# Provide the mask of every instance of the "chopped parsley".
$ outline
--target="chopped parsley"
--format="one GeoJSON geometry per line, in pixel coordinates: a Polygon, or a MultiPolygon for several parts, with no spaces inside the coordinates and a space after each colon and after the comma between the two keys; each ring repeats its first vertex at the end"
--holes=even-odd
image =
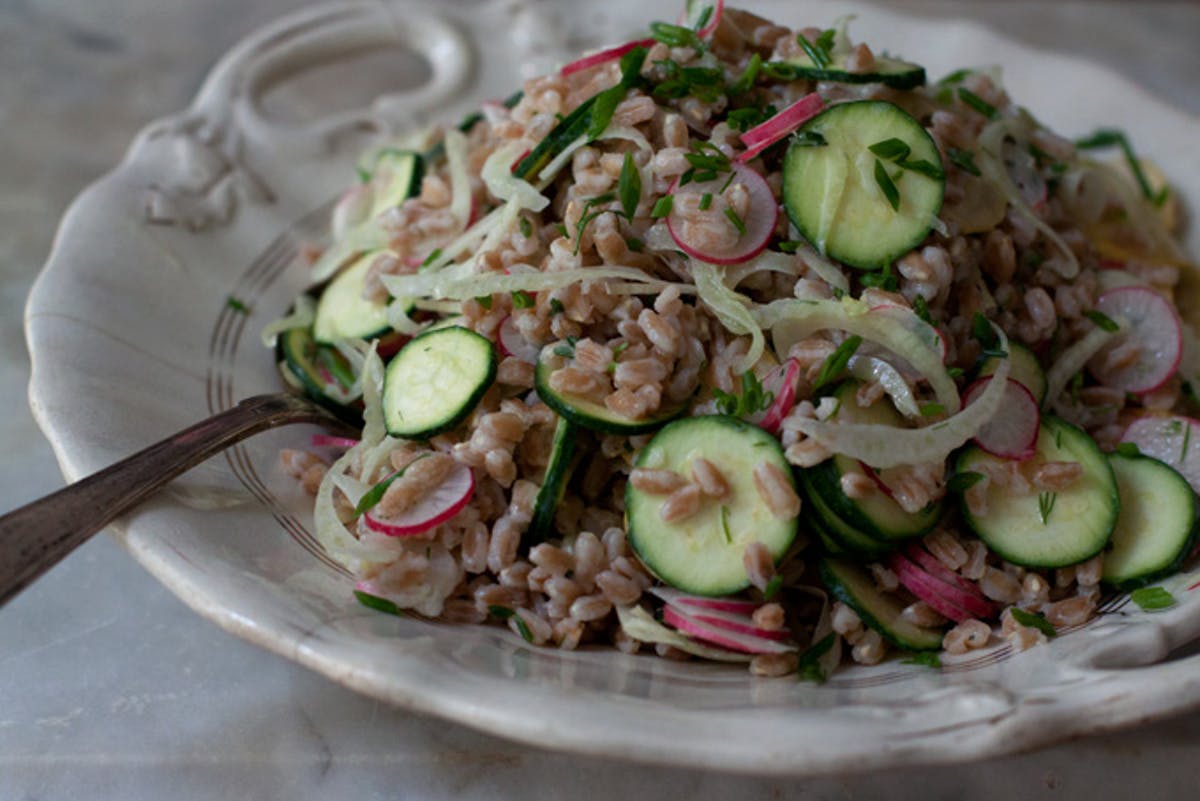
{"type": "Polygon", "coordinates": [[[742,391],[740,395],[727,392],[714,388],[713,395],[720,413],[737,417],[742,417],[767,409],[774,400],[774,393],[764,391],[761,383],[755,374],[748,370],[741,375],[742,391]]]}
{"type": "Polygon", "coordinates": [[[839,378],[846,368],[848,363],[863,341],[862,336],[854,335],[844,340],[824,361],[821,366],[812,388],[814,394],[827,385],[839,378]]]}
{"type": "Polygon", "coordinates": [[[897,291],[899,286],[898,281],[892,272],[891,263],[884,265],[882,270],[865,274],[859,279],[863,286],[879,288],[888,291],[897,291]]]}
{"type": "Polygon", "coordinates": [[[564,304],[558,298],[550,298],[549,305],[551,316],[555,316],[564,312],[565,310],[564,304]]]}
{"type": "Polygon", "coordinates": [[[1132,601],[1145,611],[1154,611],[1169,608],[1175,605],[1176,600],[1168,591],[1160,586],[1141,588],[1133,591],[1130,596],[1132,601]]]}
{"type": "Polygon", "coordinates": [[[1043,615],[1030,612],[1013,606],[1009,611],[1013,619],[1018,623],[1023,626],[1037,629],[1050,638],[1057,636],[1057,630],[1043,615]]]}

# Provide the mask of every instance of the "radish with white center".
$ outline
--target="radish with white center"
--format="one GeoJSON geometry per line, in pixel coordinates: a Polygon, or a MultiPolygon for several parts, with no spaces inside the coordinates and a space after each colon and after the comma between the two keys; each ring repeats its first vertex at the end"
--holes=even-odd
{"type": "MultiPolygon", "coordinates": [[[[1007,382],[1003,399],[997,412],[979,431],[972,440],[983,449],[994,456],[1022,461],[1029,459],[1036,453],[1036,445],[1040,423],[1040,411],[1036,400],[1025,386],[1010,377],[1007,382]]],[[[982,393],[992,378],[987,376],[974,382],[965,392],[964,402],[967,406],[982,393]]]]}
{"type": "Polygon", "coordinates": [[[933,577],[901,554],[895,553],[888,559],[888,566],[896,575],[899,582],[912,593],[940,614],[956,622],[960,622],[973,618],[986,618],[994,615],[994,609],[989,602],[981,601],[973,595],[962,591],[933,577]]]}
{"type": "Polygon", "coordinates": [[[731,165],[733,176],[723,171],[711,180],[699,182],[693,181],[681,186],[677,180],[669,192],[674,198],[671,212],[667,219],[668,229],[679,248],[695,259],[719,265],[737,264],[755,257],[765,249],[775,230],[779,208],[766,179],[749,167],[736,163],[731,165]],[[746,194],[745,212],[740,214],[731,206],[728,198],[740,193],[746,194]]]}
{"type": "Polygon", "coordinates": [[[740,139],[748,149],[737,157],[738,162],[747,162],[755,157],[768,147],[790,135],[803,124],[820,112],[823,107],[823,102],[818,94],[814,92],[801,98],[769,119],[741,134],[740,139]]]}
{"type": "Polygon", "coordinates": [[[499,327],[497,337],[500,350],[503,356],[510,356],[531,364],[536,364],[541,348],[528,342],[516,327],[513,317],[510,315],[504,319],[499,327]]]}
{"type": "Polygon", "coordinates": [[[706,610],[733,613],[749,617],[758,609],[760,605],[752,601],[738,599],[692,595],[672,588],[664,587],[652,587],[648,591],[660,598],[665,602],[682,608],[686,610],[706,610]]]}
{"type": "Polygon", "coordinates": [[[688,614],[695,620],[726,631],[782,642],[791,640],[790,631],[764,629],[754,624],[751,618],[734,613],[702,610],[691,610],[673,607],[678,611],[688,614]]]}
{"type": "Polygon", "coordinates": [[[1134,420],[1126,429],[1120,441],[1134,444],[1142,454],[1160,460],[1180,473],[1196,492],[1200,493],[1200,420],[1178,415],[1165,416],[1147,415],[1134,420]]]}
{"type": "Polygon", "coordinates": [[[681,632],[697,639],[735,651],[754,654],[785,653],[797,650],[795,645],[782,643],[768,637],[725,630],[699,620],[689,614],[680,611],[672,605],[666,605],[663,610],[663,621],[681,632]]]}
{"type": "Polygon", "coordinates": [[[1169,300],[1148,287],[1128,286],[1107,291],[1098,298],[1095,309],[1120,324],[1122,329],[1088,364],[1090,371],[1101,384],[1121,391],[1139,394],[1153,391],[1161,387],[1176,374],[1183,354],[1183,330],[1177,311],[1169,300]],[[1115,349],[1133,346],[1138,350],[1135,357],[1110,366],[1109,357],[1115,349]]]}
{"type": "Polygon", "coordinates": [[[475,490],[475,478],[472,470],[469,466],[458,464],[439,486],[424,495],[419,502],[397,516],[388,518],[379,517],[368,511],[363,517],[363,524],[374,531],[388,536],[405,537],[421,534],[451,519],[468,504],[475,490]]]}
{"type": "Polygon", "coordinates": [[[601,50],[569,63],[563,67],[560,72],[561,76],[565,77],[575,73],[613,61],[617,60],[638,47],[649,48],[655,44],[655,39],[640,39],[617,46],[601,50]]]}
{"type": "Polygon", "coordinates": [[[750,416],[749,421],[776,436],[779,432],[783,421],[795,405],[797,388],[801,372],[800,364],[796,359],[790,358],[773,370],[762,382],[764,392],[770,392],[774,400],[767,408],[750,416]]]}

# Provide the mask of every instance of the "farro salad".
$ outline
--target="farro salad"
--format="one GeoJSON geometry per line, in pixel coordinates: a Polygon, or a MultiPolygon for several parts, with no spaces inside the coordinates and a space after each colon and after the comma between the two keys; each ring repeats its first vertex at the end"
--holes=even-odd
{"type": "Polygon", "coordinates": [[[592,643],[667,657],[747,662],[754,675],[823,678],[844,661],[871,664],[903,652],[928,665],[1005,640],[1021,650],[1093,618],[1105,589],[1131,591],[1146,609],[1173,603],[1155,581],[1178,570],[1195,540],[1200,434],[1191,439],[1200,351],[1174,300],[1186,259],[1175,239],[1178,206],[1162,175],[1114,129],[1072,143],[1011,101],[996,70],[966,68],[929,83],[922,67],[850,39],[845,18],[829,28],[790,29],[720,3],[689,2],[677,23],[653,22],[647,37],[589,54],[452,126],[414,133],[363,155],[358,181],[333,207],[331,240],[313,263],[313,289],[267,330],[286,380],[363,427],[360,440],[317,436],[309,449],[284,451],[283,464],[314,496],[316,536],[357,579],[355,594],[367,607],[461,623],[501,622],[531,643],[570,649],[592,643]]]}

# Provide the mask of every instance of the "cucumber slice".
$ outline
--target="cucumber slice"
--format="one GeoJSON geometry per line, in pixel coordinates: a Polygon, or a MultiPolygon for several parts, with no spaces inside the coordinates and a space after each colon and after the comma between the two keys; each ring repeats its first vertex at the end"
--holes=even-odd
{"type": "Polygon", "coordinates": [[[595,95],[583,102],[573,111],[561,120],[513,169],[514,177],[536,184],[537,175],[548,165],[578,139],[586,134],[592,122],[592,110],[599,95],[595,95]]]}
{"type": "Polygon", "coordinates": [[[875,56],[875,68],[868,72],[852,72],[846,69],[844,56],[837,57],[829,64],[823,67],[816,65],[805,53],[783,62],[791,65],[796,77],[816,81],[825,81],[855,84],[878,83],[900,90],[909,90],[926,84],[926,70],[920,65],[887,56],[875,56]]]}
{"type": "MultiPolygon", "coordinates": [[[[825,462],[804,471],[804,482],[811,500],[819,499],[818,508],[827,508],[833,517],[841,521],[843,526],[858,532],[886,550],[897,542],[924,535],[936,525],[942,514],[943,504],[939,501],[916,513],[907,512],[881,489],[861,499],[851,499],[842,489],[842,477],[850,474],[864,476],[868,474],[861,463],[848,457],[836,455],[825,462]]],[[[885,397],[866,409],[858,405],[855,396],[860,383],[849,380],[834,393],[839,405],[833,418],[847,422],[901,427],[905,425],[900,415],[885,397]]],[[[887,470],[879,476],[886,483],[887,470]]]]}
{"type": "Polygon", "coordinates": [[[379,152],[371,172],[373,180],[379,181],[370,218],[375,218],[387,210],[400,205],[406,200],[418,193],[424,173],[424,161],[420,154],[411,151],[389,148],[379,152]]]}
{"type": "Polygon", "coordinates": [[[687,409],[686,403],[665,407],[649,417],[635,420],[613,412],[602,403],[580,396],[557,392],[550,385],[550,373],[567,363],[565,358],[554,353],[554,347],[548,346],[541,351],[535,373],[535,389],[542,401],[560,416],[583,428],[609,434],[632,435],[647,433],[658,429],[668,422],[682,415],[687,409]]]}
{"type": "Polygon", "coordinates": [[[535,498],[533,516],[525,537],[527,545],[539,543],[553,536],[555,512],[561,503],[568,482],[578,461],[575,456],[579,432],[576,426],[566,419],[559,417],[553,439],[550,458],[542,484],[535,498]]]}
{"type": "Polygon", "coordinates": [[[333,278],[323,291],[318,302],[313,328],[313,336],[318,343],[331,345],[343,339],[354,338],[370,339],[380,336],[390,330],[387,315],[388,299],[368,300],[363,295],[365,280],[372,264],[385,250],[376,250],[365,253],[333,278]]]}
{"type": "Polygon", "coordinates": [[[790,478],[792,472],[778,441],[761,429],[728,415],[689,417],[667,425],[640,451],[636,467],[671,470],[690,476],[692,460],[704,457],[720,467],[732,490],[728,500],[704,499],[698,512],[684,520],[672,523],[663,521],[659,511],[666,497],[640,492],[629,483],[625,492],[629,543],[644,564],[663,581],[683,591],[699,595],[719,596],[737,593],[750,585],[743,562],[744,549],[751,541],[763,542],[777,562],[790,547],[798,530],[798,518],[777,519],[758,494],[754,478],[754,468],[764,461],[774,464],[790,478]]]}
{"type": "Polygon", "coordinates": [[[942,631],[915,626],[904,619],[902,614],[905,604],[898,596],[884,594],[879,591],[870,575],[860,567],[844,560],[823,557],[818,564],[820,576],[832,595],[853,609],[865,625],[879,632],[885,639],[902,648],[915,651],[941,650],[943,635],[942,631]]]}
{"type": "Polygon", "coordinates": [[[823,254],[851,266],[868,270],[881,269],[920,244],[926,238],[943,204],[944,180],[899,165],[924,163],[937,176],[944,174],[937,146],[921,124],[902,109],[886,101],[855,101],[835,104],[802,125],[785,156],[783,168],[783,202],[789,218],[802,235],[823,254]],[[909,154],[901,158],[879,157],[868,148],[891,140],[902,142],[909,154]],[[894,210],[876,176],[877,168],[885,171],[900,198],[894,210]]]}
{"type": "Polygon", "coordinates": [[[385,376],[382,401],[385,425],[389,434],[406,439],[425,439],[453,428],[468,416],[496,377],[497,356],[491,341],[468,329],[456,326],[423,333],[407,343],[388,364],[385,376]]]}
{"type": "MultiPolygon", "coordinates": [[[[962,507],[963,519],[993,551],[1013,564],[1034,568],[1058,568],[1079,563],[1099,553],[1109,543],[1121,505],[1114,473],[1109,461],[1089,436],[1080,429],[1056,417],[1047,415],[1042,418],[1035,459],[1041,462],[1067,461],[1082,464],[1084,474],[1067,489],[1061,492],[1014,495],[994,483],[987,491],[987,514],[977,517],[972,515],[964,500],[962,507]]],[[[957,473],[976,472],[984,464],[998,465],[1006,461],[988,454],[976,446],[970,446],[960,454],[956,466],[957,473]]]]}
{"type": "Polygon", "coordinates": [[[310,329],[303,327],[296,327],[283,332],[279,337],[277,346],[281,372],[285,370],[284,381],[298,386],[307,396],[333,412],[340,418],[354,425],[362,425],[361,409],[338,402],[328,394],[330,377],[336,380],[336,375],[352,375],[352,368],[341,353],[334,348],[317,344],[310,329]]]}
{"type": "MultiPolygon", "coordinates": [[[[1025,345],[1009,340],[1010,377],[1026,387],[1040,407],[1044,401],[1047,387],[1045,374],[1036,356],[1025,345]]],[[[978,376],[985,377],[994,374],[1002,361],[999,357],[989,356],[981,363],[978,376]]]]}
{"type": "Polygon", "coordinates": [[[811,470],[798,471],[798,482],[803,491],[807,506],[806,519],[823,539],[836,543],[838,547],[836,552],[868,560],[880,558],[891,550],[891,546],[864,533],[845,522],[827,505],[820,491],[813,485],[811,470]]]}
{"type": "Polygon", "coordinates": [[[1197,533],[1197,508],[1195,495],[1187,481],[1171,467],[1151,457],[1110,454],[1108,458],[1115,476],[1121,503],[1119,516],[1113,533],[1111,550],[1104,557],[1102,580],[1123,590],[1134,589],[1177,571],[1190,552],[1197,533]]]}

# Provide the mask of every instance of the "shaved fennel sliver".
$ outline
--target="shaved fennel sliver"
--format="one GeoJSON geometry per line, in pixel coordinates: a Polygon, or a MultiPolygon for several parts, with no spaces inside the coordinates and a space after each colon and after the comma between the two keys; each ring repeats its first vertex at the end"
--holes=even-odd
{"type": "Polygon", "coordinates": [[[497,198],[504,201],[516,200],[520,207],[540,213],[549,203],[549,199],[540,193],[532,184],[515,176],[512,172],[512,164],[525,150],[518,140],[496,149],[487,159],[481,169],[481,177],[490,193],[497,198]]]}
{"type": "Polygon", "coordinates": [[[669,645],[687,653],[709,660],[732,662],[749,662],[753,657],[749,654],[744,654],[725,649],[707,646],[674,630],[656,621],[651,614],[641,607],[636,605],[627,607],[617,606],[616,609],[620,625],[627,635],[636,640],[643,642],[669,645]]]}
{"type": "Polygon", "coordinates": [[[468,262],[436,273],[421,273],[406,275],[382,276],[382,282],[392,294],[413,297],[462,300],[488,294],[521,291],[534,292],[557,289],[581,282],[614,279],[645,285],[649,290],[666,288],[671,283],[650,277],[641,269],[625,266],[590,267],[552,272],[532,271],[506,275],[498,272],[476,273],[469,269],[472,265],[468,262]]]}
{"type": "Polygon", "coordinates": [[[962,407],[957,388],[942,361],[940,338],[935,329],[909,310],[889,307],[871,312],[861,301],[844,298],[840,300],[804,299],[774,301],[757,309],[754,316],[762,327],[771,330],[777,356],[784,358],[795,343],[820,330],[841,330],[881,345],[905,360],[928,381],[938,399],[949,414],[955,414],[962,407]]]}
{"type": "Polygon", "coordinates": [[[264,346],[272,349],[276,346],[278,335],[294,328],[308,328],[314,323],[316,303],[311,296],[304,294],[298,297],[292,312],[267,324],[260,333],[264,346]]]}
{"type": "Polygon", "coordinates": [[[700,299],[729,331],[736,335],[748,335],[752,338],[749,350],[733,368],[738,373],[751,369],[760,359],[765,349],[765,339],[762,329],[747,306],[748,300],[727,287],[722,280],[721,268],[703,261],[692,260],[691,265],[693,278],[700,299]]]}
{"type": "MultiPolygon", "coordinates": [[[[888,425],[829,422],[803,418],[790,423],[797,430],[813,438],[834,452],[863,462],[877,469],[944,460],[951,452],[971,439],[1000,409],[1007,387],[1007,380],[1010,370],[1010,358],[1001,359],[993,379],[971,404],[947,419],[924,428],[908,429],[888,425]]],[[[999,328],[994,327],[1002,350],[1008,350],[1007,338],[999,328]]]]}
{"type": "MultiPolygon", "coordinates": [[[[1059,357],[1046,373],[1046,388],[1045,405],[1057,410],[1061,408],[1060,402],[1062,392],[1073,376],[1081,371],[1089,360],[1105,346],[1117,333],[1106,331],[1099,327],[1095,327],[1082,338],[1063,351],[1059,357]]],[[[1125,327],[1124,321],[1117,320],[1118,327],[1125,327]]]]}
{"type": "Polygon", "coordinates": [[[447,163],[447,169],[450,178],[451,200],[448,210],[458,223],[458,230],[466,230],[470,221],[472,202],[472,190],[468,167],[467,141],[465,135],[456,129],[446,130],[444,141],[447,163]]]}
{"type": "Polygon", "coordinates": [[[920,419],[922,415],[911,389],[898,369],[892,364],[881,358],[856,353],[848,362],[848,370],[854,376],[863,382],[878,382],[892,401],[897,410],[910,419],[920,419]]]}

